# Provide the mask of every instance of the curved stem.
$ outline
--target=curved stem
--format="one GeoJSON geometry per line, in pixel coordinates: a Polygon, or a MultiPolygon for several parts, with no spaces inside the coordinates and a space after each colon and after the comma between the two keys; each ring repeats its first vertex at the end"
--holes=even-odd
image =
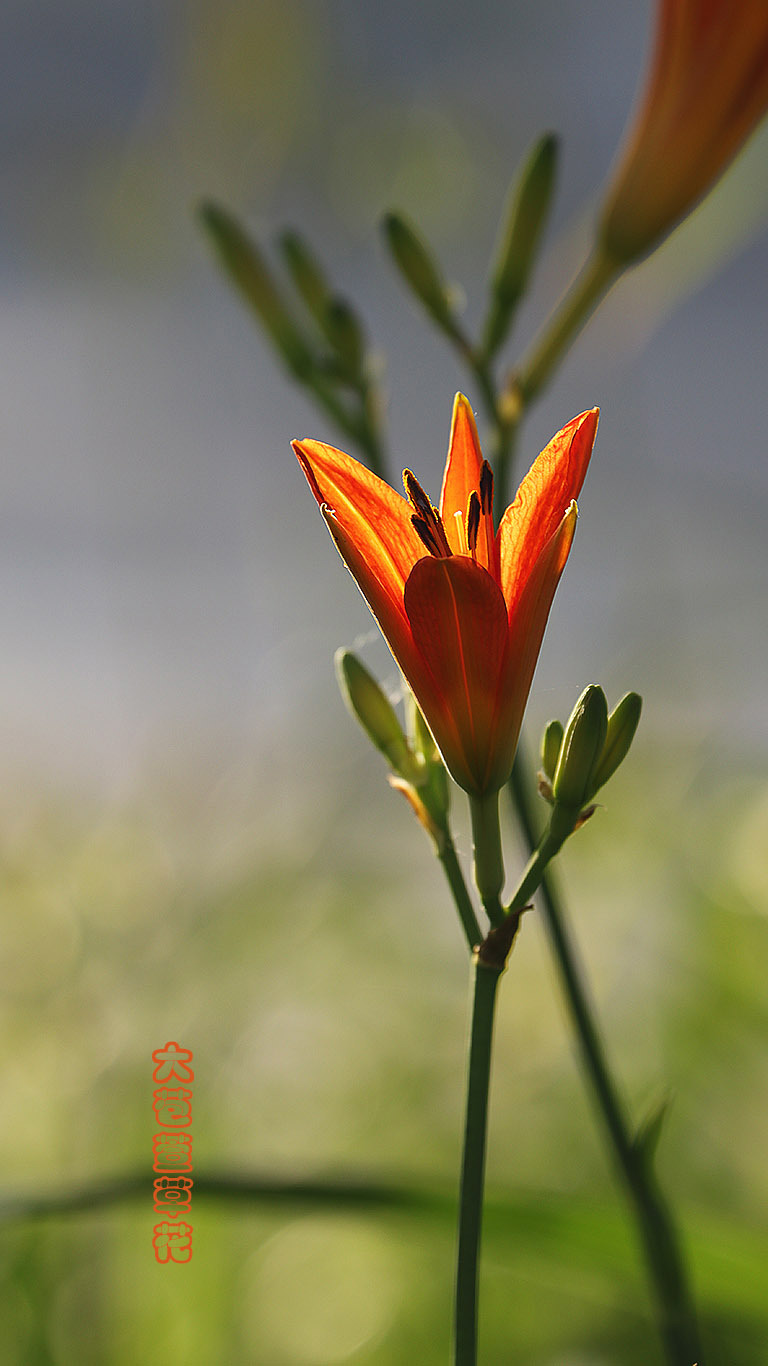
{"type": "MultiPolygon", "coordinates": [[[[601,1039],[591,1010],[559,900],[549,876],[541,879],[541,900],[546,925],[578,1044],[582,1067],[588,1080],[634,1212],[657,1307],[659,1328],[669,1366],[703,1366],[697,1323],[679,1236],[671,1213],[647,1158],[634,1140],[624,1106],[611,1075],[601,1039]]],[[[537,844],[531,800],[524,778],[524,766],[518,750],[510,785],[515,808],[527,842],[533,850],[537,844]]]]}
{"type": "Polygon", "coordinates": [[[454,844],[448,835],[436,852],[442,865],[471,951],[475,950],[482,942],[483,936],[456,853],[454,844]]]}
{"type": "Polygon", "coordinates": [[[539,394],[551,377],[568,348],[589,319],[597,306],[621,273],[622,268],[604,255],[598,252],[589,259],[568,290],[538,339],[534,342],[531,353],[511,378],[509,383],[510,391],[516,391],[521,406],[526,407],[539,394]]]}
{"type": "Polygon", "coordinates": [[[475,953],[472,968],[472,1010],[469,1037],[466,1110],[459,1204],[459,1224],[455,1290],[454,1334],[454,1366],[477,1366],[477,1310],[479,1253],[481,1233],[492,1040],[496,992],[503,968],[487,965],[475,953]]]}

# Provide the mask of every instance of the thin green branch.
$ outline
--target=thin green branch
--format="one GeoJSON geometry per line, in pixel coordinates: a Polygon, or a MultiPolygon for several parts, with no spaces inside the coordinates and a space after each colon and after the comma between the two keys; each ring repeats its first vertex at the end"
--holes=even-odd
{"type": "Polygon", "coordinates": [[[467,940],[470,951],[474,951],[483,941],[484,936],[478,921],[462,870],[458,860],[452,839],[448,835],[436,851],[445,873],[467,940]]]}
{"type": "MultiPolygon", "coordinates": [[[[695,1313],[678,1232],[646,1156],[634,1140],[626,1112],[610,1070],[566,926],[564,912],[551,879],[545,873],[540,884],[542,910],[575,1035],[582,1065],[633,1209],[656,1302],[659,1327],[669,1366],[689,1366],[703,1362],[695,1313]]],[[[524,763],[518,750],[510,788],[519,822],[529,847],[535,850],[537,837],[531,799],[524,775],[524,763]]]]}

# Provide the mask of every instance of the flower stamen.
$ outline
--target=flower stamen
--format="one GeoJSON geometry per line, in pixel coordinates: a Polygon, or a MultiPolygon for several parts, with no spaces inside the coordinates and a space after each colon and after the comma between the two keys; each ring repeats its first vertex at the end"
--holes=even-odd
{"type": "Polygon", "coordinates": [[[479,486],[480,494],[480,502],[482,513],[487,516],[492,516],[493,506],[493,488],[494,482],[492,469],[488,461],[484,459],[481,469],[479,486]]]}
{"type": "Polygon", "coordinates": [[[429,553],[438,558],[446,558],[452,555],[441,517],[410,470],[403,471],[403,481],[408,498],[415,510],[415,515],[410,516],[413,526],[429,553]]]}
{"type": "Polygon", "coordinates": [[[477,541],[481,515],[481,501],[477,492],[473,491],[469,497],[467,511],[467,540],[468,550],[473,559],[476,558],[477,541]]]}
{"type": "Polygon", "coordinates": [[[467,538],[467,533],[465,528],[464,513],[460,510],[454,511],[454,517],[459,544],[461,554],[468,555],[470,554],[467,538]]]}

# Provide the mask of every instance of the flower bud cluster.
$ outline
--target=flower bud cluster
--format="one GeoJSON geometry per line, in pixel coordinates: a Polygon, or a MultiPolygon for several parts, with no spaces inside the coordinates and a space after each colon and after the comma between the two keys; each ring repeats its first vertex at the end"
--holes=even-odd
{"type": "Polygon", "coordinates": [[[642,700],[636,692],[627,693],[609,715],[604,691],[597,685],[593,683],[586,688],[577,702],[565,727],[555,719],[545,727],[541,749],[542,768],[539,781],[540,792],[553,807],[552,825],[564,828],[571,822],[566,834],[579,826],[593,813],[592,799],[618,768],[628,753],[640,719],[642,700]]]}

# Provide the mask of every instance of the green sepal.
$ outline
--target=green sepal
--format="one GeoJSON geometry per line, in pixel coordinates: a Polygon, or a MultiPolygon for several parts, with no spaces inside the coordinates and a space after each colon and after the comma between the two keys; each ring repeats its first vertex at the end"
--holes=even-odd
{"type": "Polygon", "coordinates": [[[393,212],[385,215],[382,223],[383,235],[395,262],[408,285],[440,328],[455,339],[460,337],[460,332],[452,311],[450,290],[434,258],[426,244],[413,227],[400,215],[393,212]]]}
{"type": "Polygon", "coordinates": [[[486,359],[491,359],[506,339],[518,304],[525,293],[539,252],[543,233],[547,223],[555,184],[559,144],[556,135],[549,133],[541,137],[533,147],[518,179],[510,193],[502,222],[503,226],[492,270],[490,285],[491,300],[485,324],[481,352],[486,359]]]}
{"type": "Polygon", "coordinates": [[[340,691],[352,715],[358,720],[376,748],[383,754],[394,771],[412,783],[421,779],[421,769],[409,746],[406,736],[394,709],[378,683],[372,675],[351,651],[341,648],[335,653],[334,662],[340,691]]]}
{"type": "Polygon", "coordinates": [[[636,692],[629,692],[621,699],[608,718],[606,737],[601,755],[593,774],[589,796],[594,795],[610,778],[626,757],[634,738],[639,723],[642,707],[642,698],[636,692]]]}
{"type": "Polygon", "coordinates": [[[598,685],[592,684],[586,688],[577,702],[566,727],[552,784],[555,803],[576,813],[584,806],[593,790],[592,783],[593,774],[602,754],[607,731],[607,705],[604,693],[598,685]]]}
{"type": "Polygon", "coordinates": [[[275,283],[259,248],[230,212],[209,200],[199,207],[199,217],[227,274],[257,315],[291,372],[299,379],[306,380],[312,373],[315,365],[312,350],[299,331],[275,283]]]}

